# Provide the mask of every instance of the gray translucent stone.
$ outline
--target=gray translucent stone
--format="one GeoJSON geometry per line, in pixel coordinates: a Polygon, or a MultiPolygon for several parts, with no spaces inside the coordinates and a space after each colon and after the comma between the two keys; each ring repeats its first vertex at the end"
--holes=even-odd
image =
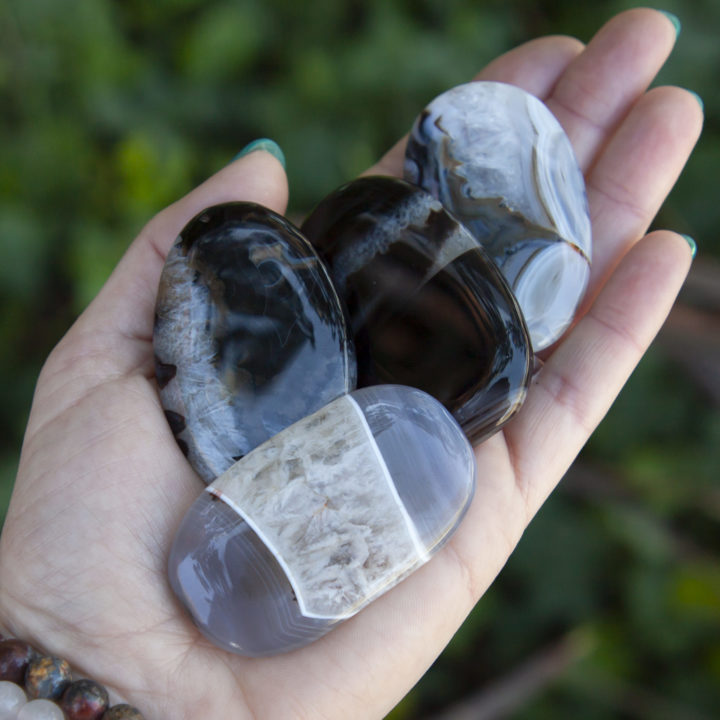
{"type": "Polygon", "coordinates": [[[471,230],[503,272],[523,311],[535,352],[555,342],[569,326],[587,285],[591,255],[591,228],[584,181],[570,142],[556,119],[541,101],[516,86],[493,82],[473,82],[453,88],[433,100],[415,121],[406,150],[405,179],[426,189],[471,230]]]}
{"type": "Polygon", "coordinates": [[[249,451],[288,426],[355,387],[356,368],[352,342],[347,333],[342,306],[324,266],[310,244],[291,223],[270,210],[256,204],[235,202],[209,207],[185,226],[167,258],[159,285],[153,341],[160,398],[171,428],[187,459],[206,483],[213,480],[249,451]]]}
{"type": "Polygon", "coordinates": [[[385,592],[423,563],[451,536],[469,505],[475,486],[474,453],[458,424],[439,402],[418,389],[388,385],[365,388],[338,399],[256,448],[207,488],[187,513],[176,536],[170,556],[169,573],[172,587],[204,634],[223,648],[243,655],[262,656],[286,651],[308,644],[385,592]]]}

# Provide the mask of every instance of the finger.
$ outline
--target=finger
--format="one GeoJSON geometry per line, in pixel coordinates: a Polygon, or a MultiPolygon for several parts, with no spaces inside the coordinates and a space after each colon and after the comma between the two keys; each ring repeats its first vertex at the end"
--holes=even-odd
{"type": "Polygon", "coordinates": [[[677,234],[658,230],[644,238],[626,256],[611,277],[588,312],[551,356],[533,380],[524,406],[514,421],[506,426],[505,436],[517,475],[518,486],[525,496],[529,520],[552,489],[556,479],[562,476],[610,406],[667,316],[689,268],[691,253],[686,241],[677,234]]]}
{"type": "Polygon", "coordinates": [[[586,48],[568,68],[558,82],[546,104],[559,120],[572,142],[580,167],[585,171],[589,168],[606,140],[636,100],[647,88],[671,52],[676,39],[675,27],[666,15],[654,10],[641,8],[627,11],[616,16],[598,31],[586,48]]]}
{"type": "Polygon", "coordinates": [[[92,346],[106,348],[118,372],[126,372],[147,360],[146,342],[151,339],[157,287],[167,252],[185,224],[202,210],[215,204],[233,201],[256,202],[282,214],[285,210],[288,193],[286,176],[281,163],[269,152],[258,150],[236,160],[211,177],[183,198],[161,212],[148,223],[130,247],[98,295],[60,344],[59,349],[73,345],[76,352],[92,352],[92,346]],[[114,340],[122,341],[122,350],[112,353],[114,340]],[[83,342],[77,342],[82,334],[83,342]]]}
{"type": "Polygon", "coordinates": [[[587,188],[593,228],[593,257],[590,282],[583,308],[588,306],[617,263],[634,241],[643,236],[678,177],[700,135],[703,119],[702,109],[692,94],[679,88],[664,87],[651,90],[641,98],[613,136],[587,179],[587,188]]]}
{"type": "MultiPolygon", "coordinates": [[[[550,93],[558,80],[570,64],[582,51],[584,46],[580,41],[570,37],[560,36],[549,36],[530,41],[498,57],[475,76],[474,80],[489,80],[508,83],[520,87],[542,99],[550,93]]],[[[378,163],[368,170],[363,175],[381,174],[402,177],[405,148],[407,140],[406,135],[388,151],[378,163]]]]}

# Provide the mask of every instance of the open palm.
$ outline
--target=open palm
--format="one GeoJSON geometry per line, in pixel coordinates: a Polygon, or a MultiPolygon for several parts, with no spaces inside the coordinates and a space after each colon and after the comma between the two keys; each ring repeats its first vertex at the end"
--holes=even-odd
{"type": "MultiPolygon", "coordinates": [[[[700,107],[691,94],[673,87],[645,91],[672,48],[675,34],[669,19],[652,10],[634,10],[612,19],[586,47],[566,37],[535,40],[495,60],[478,77],[517,84],[546,101],[568,133],[586,177],[594,234],[592,278],[580,321],[546,357],[520,414],[500,433],[477,449],[479,489],[458,534],[430,563],[342,626],[307,648],[272,658],[246,659],[216,649],[201,636],[170,591],[166,575],[167,555],[178,524],[203,487],[177,446],[162,412],[154,380],[152,334],[155,295],[164,257],[183,225],[203,207],[230,200],[252,200],[283,213],[288,194],[281,164],[265,152],[243,156],[153,219],[132,245],[101,292],[54,350],[41,373],[24,443],[18,477],[0,544],[0,626],[49,652],[66,657],[74,667],[107,685],[117,696],[140,707],[149,720],[212,718],[380,718],[404,695],[436,657],[501,568],[528,523],[600,421],[665,318],[689,268],[691,251],[680,235],[661,231],[642,237],[696,142],[702,120],[700,107]]],[[[401,175],[404,140],[400,141],[370,172],[401,175]]]]}

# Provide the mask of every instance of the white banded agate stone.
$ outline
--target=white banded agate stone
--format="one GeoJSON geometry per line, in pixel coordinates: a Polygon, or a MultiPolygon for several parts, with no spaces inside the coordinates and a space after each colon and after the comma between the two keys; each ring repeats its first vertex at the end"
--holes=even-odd
{"type": "Polygon", "coordinates": [[[289,221],[268,209],[252,203],[232,202],[206,208],[188,223],[169,252],[159,283],[153,337],[157,385],[166,418],[182,452],[205,483],[211,482],[245,454],[281,430],[355,387],[355,362],[352,344],[348,337],[342,306],[326,269],[309,242],[289,221]]]}
{"type": "Polygon", "coordinates": [[[459,220],[468,227],[500,269],[515,294],[526,321],[533,348],[536,352],[554,343],[570,325],[587,284],[591,258],[591,226],[583,176],[568,138],[550,110],[538,99],[516,86],[494,82],[472,82],[453,88],[434,99],[416,119],[407,145],[404,178],[434,195],[459,220]]]}
{"type": "Polygon", "coordinates": [[[454,418],[438,401],[420,390],[398,385],[381,385],[358,390],[339,398],[254,449],[208,487],[190,509],[179,528],[170,554],[169,573],[172,587],[203,633],[222,648],[244,655],[263,656],[288,651],[310,643],[381,595],[429,559],[444,543],[459,524],[471,500],[475,485],[475,461],[471,446],[454,418]]]}

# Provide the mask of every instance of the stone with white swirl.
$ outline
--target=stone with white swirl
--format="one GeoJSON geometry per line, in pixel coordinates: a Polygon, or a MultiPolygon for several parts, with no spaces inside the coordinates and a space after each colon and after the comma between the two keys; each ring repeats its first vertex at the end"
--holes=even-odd
{"type": "Polygon", "coordinates": [[[389,382],[417,387],[437,398],[450,410],[472,442],[477,444],[498,430],[519,409],[526,396],[531,354],[528,332],[515,299],[500,271],[468,230],[451,215],[435,197],[416,186],[394,177],[362,177],[337,189],[318,204],[301,228],[318,251],[348,312],[348,325],[356,346],[359,387],[389,382]]]}
{"type": "Polygon", "coordinates": [[[343,396],[254,449],[207,488],[187,513],[173,544],[169,566],[171,585],[203,633],[220,646],[243,655],[262,656],[286,651],[308,644],[351,616],[425,562],[448,539],[461,520],[471,500],[475,484],[474,454],[460,427],[439,402],[420,390],[401,386],[375,386],[343,396]]]}
{"type": "Polygon", "coordinates": [[[404,178],[430,192],[472,232],[500,268],[516,296],[525,318],[535,352],[554,343],[569,326],[587,285],[591,256],[591,229],[584,181],[570,142],[552,113],[541,101],[518,87],[496,82],[473,82],[456,87],[435,98],[415,121],[407,146],[404,178]]]}
{"type": "Polygon", "coordinates": [[[355,386],[354,349],[347,333],[342,307],[324,266],[310,244],[291,223],[263,206],[239,202],[214,206],[203,211],[186,226],[167,257],[159,285],[153,341],[160,398],[171,428],[188,460],[205,482],[210,482],[257,445],[355,386]]]}

